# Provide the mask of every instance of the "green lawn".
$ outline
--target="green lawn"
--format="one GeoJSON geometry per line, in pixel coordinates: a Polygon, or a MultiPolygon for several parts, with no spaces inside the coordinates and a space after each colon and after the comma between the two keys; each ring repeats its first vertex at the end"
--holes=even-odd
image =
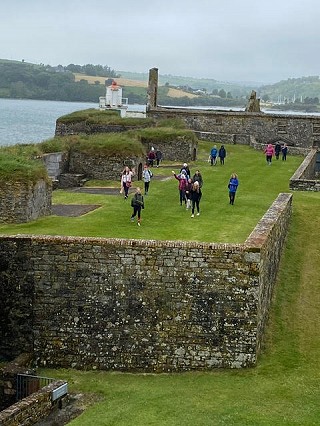
{"type": "MultiPolygon", "coordinates": [[[[241,370],[219,370],[208,372],[193,372],[177,374],[129,374],[98,371],[52,370],[44,369],[38,372],[44,375],[68,380],[70,392],[95,393],[101,397],[100,402],[92,405],[79,417],[70,422],[72,426],[149,426],[273,425],[318,425],[320,421],[320,320],[320,219],[318,214],[320,193],[295,192],[293,198],[293,213],[288,237],[282,258],[264,345],[256,368],[241,370]]],[[[80,218],[44,218],[30,224],[1,226],[1,233],[40,233],[81,235],[106,236],[118,237],[174,239],[178,238],[222,242],[243,242],[279,192],[288,192],[288,180],[301,162],[302,157],[289,157],[286,163],[274,161],[271,167],[266,166],[263,154],[244,146],[226,145],[228,153],[225,166],[210,167],[206,161],[211,144],[202,143],[198,162],[190,165],[193,172],[198,166],[204,177],[202,215],[191,220],[189,212],[179,206],[177,183],[171,176],[171,168],[154,169],[155,173],[170,178],[163,181],[155,179],[151,184],[150,194],[147,198],[141,229],[129,221],[131,209],[128,203],[119,196],[76,195],[62,191],[54,192],[55,203],[84,203],[103,204],[101,209],[80,218]],[[228,204],[227,183],[232,171],[238,172],[240,184],[234,207],[228,204]]]]}
{"type": "MultiPolygon", "coordinates": [[[[170,240],[178,239],[211,242],[243,242],[280,192],[289,192],[288,181],[301,162],[303,157],[288,157],[288,162],[274,161],[271,167],[267,167],[263,153],[247,146],[227,145],[227,156],[225,165],[211,167],[207,161],[211,146],[210,143],[201,142],[197,161],[189,163],[192,174],[198,168],[204,177],[203,195],[201,203],[201,216],[191,219],[191,213],[179,205],[178,182],[172,175],[172,170],[179,171],[181,164],[168,167],[154,168],[154,177],[151,182],[149,194],[145,199],[145,208],[142,212],[142,224],[140,228],[130,222],[131,209],[129,200],[125,201],[121,195],[108,195],[82,194],[59,190],[53,192],[53,204],[98,204],[102,206],[92,212],[77,218],[50,216],[25,224],[0,226],[0,232],[6,234],[14,234],[18,233],[81,236],[170,240]],[[229,205],[227,185],[231,174],[234,170],[238,174],[240,183],[234,207],[229,205]]],[[[119,182],[109,182],[106,184],[120,187],[119,182]]],[[[143,186],[143,182],[134,182],[134,186],[143,186]]]]}
{"type": "Polygon", "coordinates": [[[256,368],[243,370],[220,370],[209,372],[193,372],[177,374],[130,374],[92,371],[82,372],[71,370],[44,370],[40,372],[46,376],[67,379],[71,391],[93,393],[99,394],[102,400],[88,408],[82,415],[71,422],[71,426],[143,426],[147,425],[172,426],[250,425],[255,426],[270,425],[318,425],[320,421],[320,323],[319,319],[320,303],[320,219],[316,212],[319,207],[320,193],[294,193],[293,215],[278,278],[264,347],[256,368]]]}

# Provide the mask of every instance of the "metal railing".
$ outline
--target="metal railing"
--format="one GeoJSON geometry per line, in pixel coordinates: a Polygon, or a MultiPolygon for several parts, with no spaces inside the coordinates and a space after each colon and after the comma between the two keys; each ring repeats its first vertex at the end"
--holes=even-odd
{"type": "Polygon", "coordinates": [[[30,395],[51,383],[55,381],[56,379],[38,376],[34,376],[25,374],[17,374],[17,379],[16,400],[18,401],[30,395]]]}

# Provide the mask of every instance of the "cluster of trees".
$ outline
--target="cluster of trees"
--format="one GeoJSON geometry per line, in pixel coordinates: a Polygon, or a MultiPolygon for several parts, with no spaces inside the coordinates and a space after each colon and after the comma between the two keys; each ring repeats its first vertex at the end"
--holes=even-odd
{"type": "Polygon", "coordinates": [[[66,101],[91,102],[98,102],[99,96],[105,96],[105,86],[98,83],[91,86],[85,79],[75,83],[74,74],[69,70],[54,67],[46,66],[42,64],[38,65],[30,64],[23,62],[0,62],[0,97],[7,98],[21,98],[51,100],[66,101]]]}
{"type": "Polygon", "coordinates": [[[108,66],[88,64],[84,65],[80,65],[70,64],[65,67],[63,67],[64,69],[73,73],[78,73],[90,76],[95,76],[111,78],[118,78],[121,76],[116,73],[116,71],[112,69],[108,66]]]}

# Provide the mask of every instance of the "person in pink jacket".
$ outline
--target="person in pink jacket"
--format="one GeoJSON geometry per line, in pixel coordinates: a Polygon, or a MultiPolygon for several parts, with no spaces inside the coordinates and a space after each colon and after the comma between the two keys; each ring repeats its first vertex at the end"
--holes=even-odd
{"type": "Polygon", "coordinates": [[[275,155],[275,151],[273,146],[272,144],[268,144],[264,151],[264,152],[266,156],[266,160],[268,165],[271,165],[272,161],[272,157],[275,155]]]}
{"type": "Polygon", "coordinates": [[[178,185],[179,193],[180,204],[181,206],[183,202],[184,203],[186,204],[186,192],[187,180],[187,176],[181,172],[178,176],[173,170],[172,173],[174,176],[179,182],[179,187],[178,185]]]}

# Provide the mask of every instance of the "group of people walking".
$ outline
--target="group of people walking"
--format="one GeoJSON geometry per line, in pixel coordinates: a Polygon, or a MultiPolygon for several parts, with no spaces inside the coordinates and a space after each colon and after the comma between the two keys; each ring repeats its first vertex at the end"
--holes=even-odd
{"type": "MultiPolygon", "coordinates": [[[[186,210],[191,209],[191,216],[193,219],[195,215],[200,216],[200,202],[202,198],[203,177],[198,169],[192,177],[188,164],[184,163],[179,172],[172,171],[174,178],[178,180],[179,200],[181,206],[185,204],[186,210]]],[[[153,147],[148,155],[147,161],[142,172],[142,179],[144,183],[144,196],[148,195],[150,182],[154,175],[149,166],[153,166],[155,160],[158,167],[162,157],[161,151],[157,156],[153,147]]],[[[287,145],[278,142],[274,145],[268,144],[264,150],[267,164],[271,165],[273,156],[278,160],[282,153],[282,160],[286,161],[288,149],[287,145]]],[[[144,209],[144,198],[141,192],[141,188],[137,187],[134,195],[131,201],[131,205],[133,209],[130,221],[134,221],[137,215],[139,227],[141,224],[141,210],[144,209]]],[[[124,193],[124,198],[127,199],[129,190],[132,184],[132,179],[135,174],[135,170],[126,166],[123,171],[121,177],[121,188],[120,193],[124,193]]],[[[228,182],[229,204],[234,205],[235,197],[239,184],[237,173],[232,173],[228,182]]],[[[219,164],[223,165],[226,155],[225,147],[222,144],[219,151],[215,145],[211,150],[209,158],[212,166],[217,164],[217,158],[221,159],[219,164]]]]}
{"type": "Polygon", "coordinates": [[[221,166],[222,164],[223,166],[225,161],[226,155],[226,150],[223,144],[221,146],[218,151],[218,149],[216,145],[214,145],[210,152],[209,159],[211,166],[215,166],[217,163],[217,158],[219,158],[221,166]]]}
{"type": "MultiPolygon", "coordinates": [[[[202,196],[203,177],[198,169],[192,177],[188,166],[185,162],[177,175],[175,171],[172,171],[173,176],[178,180],[179,200],[181,206],[185,204],[186,210],[191,209],[191,218],[194,218],[195,214],[198,216],[200,215],[200,203],[202,196]]],[[[137,225],[141,227],[141,210],[144,209],[144,197],[139,186],[137,187],[131,201],[131,206],[133,209],[131,217],[131,221],[134,222],[137,215],[137,225]]],[[[128,191],[132,184],[132,179],[135,174],[134,169],[131,170],[129,167],[125,167],[121,176],[121,188],[120,193],[124,193],[124,198],[128,199],[128,191]]],[[[236,192],[238,188],[239,183],[237,175],[233,173],[230,178],[228,186],[230,204],[234,204],[236,192]]],[[[144,183],[144,195],[147,195],[149,190],[149,185],[153,174],[148,165],[146,164],[143,171],[142,176],[144,183]]]]}
{"type": "Polygon", "coordinates": [[[179,192],[179,199],[180,205],[185,205],[187,210],[191,209],[191,216],[193,219],[196,209],[198,217],[200,214],[200,202],[202,197],[202,193],[203,179],[201,174],[199,170],[196,170],[195,174],[191,178],[191,173],[188,166],[185,162],[180,170],[179,174],[176,174],[174,170],[172,173],[179,182],[178,186],[179,192]]]}
{"type": "Polygon", "coordinates": [[[274,147],[273,144],[269,143],[266,147],[264,151],[266,158],[267,165],[271,165],[272,163],[272,159],[275,155],[276,160],[278,160],[280,156],[280,152],[282,155],[282,161],[286,161],[288,149],[286,142],[282,145],[278,142],[277,141],[274,147]]]}

